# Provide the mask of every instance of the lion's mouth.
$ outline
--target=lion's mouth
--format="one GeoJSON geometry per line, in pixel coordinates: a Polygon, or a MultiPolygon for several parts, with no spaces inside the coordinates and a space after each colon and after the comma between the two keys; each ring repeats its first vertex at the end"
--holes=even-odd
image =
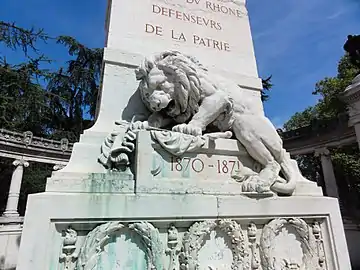
{"type": "Polygon", "coordinates": [[[171,99],[173,100],[170,100],[170,101],[165,109],[167,111],[168,115],[173,116],[175,116],[176,112],[176,104],[175,100],[171,99]]]}

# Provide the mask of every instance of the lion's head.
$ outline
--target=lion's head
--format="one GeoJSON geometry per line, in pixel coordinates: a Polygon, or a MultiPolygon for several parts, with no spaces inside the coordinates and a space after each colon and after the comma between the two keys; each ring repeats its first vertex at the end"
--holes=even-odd
{"type": "Polygon", "coordinates": [[[145,59],[141,66],[136,71],[137,80],[141,80],[139,88],[142,100],[149,110],[153,112],[163,112],[174,119],[178,123],[183,123],[190,119],[198,110],[201,92],[201,87],[198,72],[205,70],[196,60],[192,58],[175,51],[169,51],[157,55],[151,59],[145,59]]]}

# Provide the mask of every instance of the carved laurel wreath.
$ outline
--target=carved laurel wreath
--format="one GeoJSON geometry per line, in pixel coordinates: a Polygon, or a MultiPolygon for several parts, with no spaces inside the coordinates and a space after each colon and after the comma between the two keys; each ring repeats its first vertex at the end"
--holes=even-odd
{"type": "Polygon", "coordinates": [[[141,222],[130,224],[127,226],[119,222],[108,222],[110,223],[103,224],[97,227],[88,234],[81,249],[77,267],[82,270],[89,270],[94,269],[98,261],[99,256],[104,252],[104,248],[107,244],[112,235],[127,227],[128,228],[136,233],[140,236],[145,248],[145,252],[147,260],[147,270],[162,270],[162,260],[163,248],[159,232],[153,225],[147,222],[141,222]]]}
{"type": "Polygon", "coordinates": [[[294,218],[286,219],[280,218],[271,221],[271,222],[264,226],[261,237],[260,242],[260,252],[262,267],[265,270],[274,270],[274,261],[270,253],[273,247],[273,241],[275,238],[286,225],[292,226],[296,231],[298,235],[300,240],[303,253],[303,262],[305,269],[309,269],[320,270],[319,260],[317,252],[317,245],[316,240],[314,236],[311,232],[307,223],[303,220],[299,218],[294,218]]]}
{"type": "Polygon", "coordinates": [[[200,250],[205,243],[205,237],[217,228],[226,233],[231,238],[231,248],[233,256],[233,261],[231,269],[237,270],[244,269],[248,269],[249,263],[246,259],[247,255],[245,237],[240,226],[236,221],[228,220],[213,221],[207,220],[209,221],[198,222],[194,223],[184,235],[183,242],[183,249],[179,256],[180,268],[182,270],[198,270],[199,268],[198,254],[200,250]]]}

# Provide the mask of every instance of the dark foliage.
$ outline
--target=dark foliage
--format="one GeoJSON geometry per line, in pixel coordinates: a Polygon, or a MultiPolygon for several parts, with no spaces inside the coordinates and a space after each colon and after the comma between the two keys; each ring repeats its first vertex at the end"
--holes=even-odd
{"type": "MultiPolygon", "coordinates": [[[[45,33],[43,29],[24,29],[13,23],[0,21],[0,46],[6,47],[17,52],[23,56],[24,61],[20,63],[9,63],[4,55],[0,54],[0,128],[21,132],[31,131],[34,135],[54,139],[67,138],[71,141],[77,141],[83,129],[91,127],[94,118],[102,65],[102,49],[90,49],[73,38],[67,36],[51,37],[45,33]],[[69,58],[64,67],[56,70],[51,68],[53,62],[38,49],[40,43],[51,46],[50,42],[60,44],[67,50],[69,58]]],[[[33,193],[44,191],[46,178],[51,175],[52,165],[35,163],[31,163],[29,167],[25,169],[19,208],[20,213],[24,214],[27,195],[33,193]]],[[[0,210],[4,210],[13,168],[9,159],[1,159],[0,164],[0,210]]]]}

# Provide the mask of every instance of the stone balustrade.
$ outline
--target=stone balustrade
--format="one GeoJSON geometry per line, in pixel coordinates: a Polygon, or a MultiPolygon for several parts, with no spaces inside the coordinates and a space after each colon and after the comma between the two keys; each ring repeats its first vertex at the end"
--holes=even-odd
{"type": "Polygon", "coordinates": [[[65,165],[70,158],[73,146],[73,143],[70,143],[68,139],[65,138],[60,140],[50,140],[45,138],[33,136],[33,134],[29,131],[23,132],[23,133],[0,129],[0,157],[15,159],[21,159],[23,158],[29,161],[58,165],[65,165]]]}

